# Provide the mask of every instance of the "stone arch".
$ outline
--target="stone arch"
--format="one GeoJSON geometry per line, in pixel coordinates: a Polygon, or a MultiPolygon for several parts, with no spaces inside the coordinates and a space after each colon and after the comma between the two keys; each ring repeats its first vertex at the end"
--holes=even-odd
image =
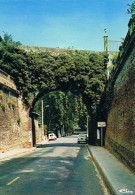
{"type": "MultiPolygon", "coordinates": [[[[100,100],[101,95],[104,89],[105,84],[106,80],[106,63],[107,61],[105,60],[106,56],[104,53],[91,53],[90,55],[86,54],[90,57],[88,57],[85,62],[86,55],[81,54],[81,58],[77,53],[77,58],[75,55],[71,55],[69,59],[67,54],[62,55],[61,54],[60,59],[62,62],[61,64],[53,65],[50,67],[49,71],[55,72],[56,73],[52,76],[48,77],[48,81],[46,81],[45,86],[41,87],[40,89],[33,99],[30,111],[30,116],[32,115],[31,114],[34,110],[35,103],[41,98],[43,94],[46,94],[53,91],[57,91],[59,90],[65,92],[70,91],[73,93],[77,94],[81,94],[84,102],[87,108],[89,115],[93,117],[97,106],[100,100]],[[75,61],[72,61],[71,58],[75,58],[76,57],[75,61]],[[51,78],[53,79],[53,83],[51,83],[51,78]],[[77,60],[81,60],[79,61],[77,63],[77,60]]],[[[88,140],[92,143],[91,141],[92,140],[94,136],[94,132],[92,131],[88,133],[91,135],[91,140],[88,140]]],[[[58,59],[59,60],[59,58],[56,59],[56,63],[58,59]]],[[[45,71],[46,74],[49,73],[45,71]]]]}
{"type": "MultiPolygon", "coordinates": [[[[32,106],[30,110],[30,116],[32,120],[32,133],[33,145],[37,144],[36,143],[36,134],[35,130],[34,117],[35,114],[34,109],[36,102],[38,102],[39,98],[40,100],[44,94],[47,94],[54,91],[54,92],[57,91],[61,91],[60,88],[56,88],[55,90],[46,90],[39,93],[37,97],[33,100],[33,102],[32,106]]],[[[75,90],[77,91],[72,91],[72,94],[79,95],[77,96],[82,95],[83,98],[83,93],[80,93],[79,90],[75,90]]],[[[89,107],[86,101],[83,100],[83,103],[86,105],[87,109],[89,111],[88,113],[90,117],[91,115],[90,109],[88,109],[89,107]]],[[[67,92],[67,90],[65,91],[63,90],[62,92],[67,92]]],[[[89,101],[88,98],[87,101],[89,101]]]]}
{"type": "MultiPolygon", "coordinates": [[[[32,134],[33,140],[33,145],[35,145],[36,141],[36,134],[34,124],[33,114],[34,112],[34,107],[36,103],[43,95],[51,92],[60,90],[61,92],[61,87],[58,87],[58,88],[50,90],[46,90],[46,89],[39,92],[35,99],[33,99],[32,105],[30,109],[30,116],[32,119],[32,132],[33,136],[32,134]]],[[[79,89],[79,88],[75,90],[71,90],[71,87],[70,89],[66,88],[68,89],[64,90],[62,88],[62,92],[68,92],[69,90],[74,94],[78,95],[82,95],[83,101],[83,102],[86,106],[88,111],[89,116],[91,116],[92,112],[91,114],[91,109],[88,103],[90,101],[89,97],[84,94],[82,93],[84,92],[80,92],[79,89]]],[[[90,135],[93,136],[93,133],[90,135]]]]}
{"type": "MultiPolygon", "coordinates": [[[[106,68],[108,57],[105,52],[92,52],[88,51],[68,50],[63,53],[60,52],[51,54],[51,52],[30,52],[22,50],[15,48],[11,49],[7,47],[8,52],[4,56],[2,53],[2,59],[1,68],[2,68],[13,76],[18,89],[23,96],[25,102],[29,103],[30,109],[30,117],[35,104],[38,99],[43,93],[47,93],[51,91],[58,90],[64,91],[69,90],[73,91],[75,93],[81,93],[84,101],[88,109],[90,114],[93,115],[96,111],[97,106],[99,102],[106,83],[106,68]],[[10,64],[6,64],[8,57],[10,60],[10,64]]],[[[2,46],[5,47],[5,45],[2,46]]],[[[5,52],[5,50],[2,51],[5,52]]]]}

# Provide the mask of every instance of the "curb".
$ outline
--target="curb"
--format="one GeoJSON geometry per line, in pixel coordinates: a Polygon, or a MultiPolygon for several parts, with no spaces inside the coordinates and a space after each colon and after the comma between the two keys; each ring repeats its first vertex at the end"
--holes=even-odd
{"type": "Polygon", "coordinates": [[[29,148],[22,148],[9,151],[2,153],[0,153],[0,161],[8,160],[14,158],[16,158],[18,156],[34,152],[38,150],[42,144],[44,145],[48,143],[48,140],[45,141],[47,142],[38,143],[40,144],[35,144],[33,147],[29,148]]]}
{"type": "Polygon", "coordinates": [[[112,154],[106,149],[103,147],[93,146],[87,145],[88,150],[94,163],[98,170],[106,186],[111,194],[112,195],[123,195],[121,194],[130,195],[135,195],[135,174],[133,173],[112,154]]]}
{"type": "Polygon", "coordinates": [[[117,193],[115,189],[114,189],[112,185],[109,181],[107,177],[101,167],[96,159],[93,154],[92,151],[91,151],[89,146],[88,145],[87,143],[87,147],[90,154],[92,158],[92,159],[96,166],[102,178],[106,185],[109,190],[109,191],[111,194],[112,195],[120,195],[120,193],[117,193]]]}
{"type": "Polygon", "coordinates": [[[48,143],[48,139],[45,141],[34,145],[35,148],[40,148],[40,146],[45,145],[48,143]]]}

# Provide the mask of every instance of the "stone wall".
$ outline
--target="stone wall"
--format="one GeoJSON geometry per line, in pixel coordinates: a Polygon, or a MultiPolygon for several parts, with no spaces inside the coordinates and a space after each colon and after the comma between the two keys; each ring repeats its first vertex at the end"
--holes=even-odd
{"type": "Polygon", "coordinates": [[[29,109],[24,106],[22,101],[21,98],[19,98],[17,89],[16,88],[13,78],[11,77],[1,70],[0,71],[0,152],[3,152],[19,148],[28,147],[32,147],[31,119],[29,116],[29,109]]]}
{"type": "Polygon", "coordinates": [[[123,48],[121,50],[119,57],[117,61],[118,64],[113,74],[111,79],[115,80],[114,84],[114,88],[113,99],[111,105],[110,111],[108,115],[107,121],[106,140],[106,147],[110,150],[121,160],[133,170],[135,171],[135,28],[132,32],[132,34],[128,34],[130,33],[130,25],[129,27],[129,31],[126,38],[123,48]]]}
{"type": "Polygon", "coordinates": [[[50,55],[56,56],[60,54],[64,54],[73,53],[73,54],[79,51],[83,52],[94,53],[94,52],[96,53],[100,53],[100,52],[85,50],[72,49],[56,48],[42,47],[36,46],[20,45],[19,48],[25,50],[27,52],[33,52],[38,53],[47,52],[52,54],[50,55]]]}
{"type": "Polygon", "coordinates": [[[39,124],[37,119],[34,120],[35,130],[36,144],[39,144],[45,141],[45,137],[44,132],[40,126],[39,128],[39,124]]]}
{"type": "Polygon", "coordinates": [[[21,137],[22,146],[25,148],[27,147],[31,147],[32,145],[33,140],[32,139],[32,122],[30,117],[29,116],[29,108],[24,105],[22,99],[20,98],[22,97],[18,98],[18,112],[20,120],[20,128],[22,132],[21,137]]]}

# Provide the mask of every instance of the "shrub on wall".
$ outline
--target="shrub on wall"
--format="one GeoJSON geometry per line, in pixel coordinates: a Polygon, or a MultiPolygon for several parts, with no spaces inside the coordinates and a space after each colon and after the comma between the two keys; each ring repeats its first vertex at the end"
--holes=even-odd
{"type": "Polygon", "coordinates": [[[6,106],[3,102],[1,105],[3,111],[5,112],[6,106]]]}
{"type": "Polygon", "coordinates": [[[9,101],[8,104],[8,105],[10,109],[12,105],[12,101],[9,101]]]}
{"type": "Polygon", "coordinates": [[[20,125],[21,121],[21,117],[19,116],[17,120],[18,125],[20,125]]]}
{"type": "Polygon", "coordinates": [[[16,98],[12,97],[12,99],[8,101],[8,105],[10,109],[12,107],[14,110],[16,107],[16,98]]]}
{"type": "Polygon", "coordinates": [[[0,89],[0,100],[4,99],[3,98],[3,93],[0,89]]]}
{"type": "Polygon", "coordinates": [[[15,109],[16,107],[16,98],[14,97],[12,97],[12,108],[15,109]]]}

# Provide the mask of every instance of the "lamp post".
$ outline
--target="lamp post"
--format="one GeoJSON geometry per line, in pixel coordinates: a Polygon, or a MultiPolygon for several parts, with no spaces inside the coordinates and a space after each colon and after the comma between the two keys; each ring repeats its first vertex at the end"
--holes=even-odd
{"type": "Polygon", "coordinates": [[[44,106],[43,104],[43,100],[41,101],[42,115],[42,126],[41,139],[42,141],[42,135],[44,135],[44,109],[46,106],[46,108],[50,106],[48,105],[44,106]]]}
{"type": "Polygon", "coordinates": [[[89,117],[87,115],[87,138],[88,136],[88,129],[89,117]]]}

